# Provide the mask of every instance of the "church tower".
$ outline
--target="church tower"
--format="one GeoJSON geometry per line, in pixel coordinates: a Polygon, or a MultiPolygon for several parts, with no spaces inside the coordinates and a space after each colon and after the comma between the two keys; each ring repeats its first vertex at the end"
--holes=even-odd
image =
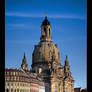
{"type": "Polygon", "coordinates": [[[51,34],[51,27],[50,23],[47,18],[47,16],[45,16],[45,18],[43,22],[42,21],[41,30],[41,35],[40,40],[43,41],[52,41],[51,34]]]}
{"type": "MultiPolygon", "coordinates": [[[[74,92],[73,90],[68,91],[64,90],[66,89],[66,85],[68,85],[65,83],[68,83],[65,76],[66,74],[68,79],[69,74],[68,76],[67,73],[68,72],[67,69],[70,68],[66,65],[68,64],[66,61],[65,67],[62,66],[60,60],[60,55],[57,44],[54,44],[52,40],[51,31],[51,25],[47,18],[47,16],[45,16],[45,18],[42,23],[41,28],[41,34],[40,41],[37,46],[36,44],[34,47],[34,49],[32,55],[32,71],[33,73],[37,73],[38,75],[42,76],[43,80],[46,85],[45,90],[46,88],[45,92],[74,92]]],[[[67,58],[66,56],[66,60],[67,62],[67,58]]],[[[71,85],[71,84],[72,83],[68,84],[71,85]]]]}
{"type": "Polygon", "coordinates": [[[71,75],[69,63],[68,58],[68,56],[66,56],[64,69],[65,76],[67,77],[71,75]]]}
{"type": "Polygon", "coordinates": [[[63,82],[64,86],[64,92],[74,92],[74,80],[71,74],[70,67],[68,59],[68,56],[66,56],[64,68],[64,77],[65,75],[64,80],[64,84],[63,82]]]}
{"type": "Polygon", "coordinates": [[[24,56],[22,61],[21,68],[24,70],[28,70],[26,58],[25,54],[24,52],[24,56]]]}

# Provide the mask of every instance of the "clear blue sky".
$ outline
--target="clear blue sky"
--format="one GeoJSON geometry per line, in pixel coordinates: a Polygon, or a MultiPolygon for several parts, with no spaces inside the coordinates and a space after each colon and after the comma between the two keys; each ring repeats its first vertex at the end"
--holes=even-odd
{"type": "Polygon", "coordinates": [[[31,67],[32,57],[32,53],[35,45],[40,41],[41,29],[40,27],[45,15],[46,12],[47,14],[48,20],[51,22],[53,42],[58,44],[58,48],[60,52],[61,64],[64,65],[65,57],[67,55],[68,55],[69,63],[71,67],[72,76],[74,77],[75,81],[75,87],[79,87],[86,88],[87,81],[86,78],[87,78],[86,71],[86,67],[87,60],[86,52],[87,54],[86,48],[87,48],[86,44],[87,36],[86,38],[87,33],[87,29],[86,31],[87,25],[86,12],[86,0],[5,0],[5,67],[8,68],[20,68],[22,61],[22,59],[25,51],[29,70],[31,67]]]}

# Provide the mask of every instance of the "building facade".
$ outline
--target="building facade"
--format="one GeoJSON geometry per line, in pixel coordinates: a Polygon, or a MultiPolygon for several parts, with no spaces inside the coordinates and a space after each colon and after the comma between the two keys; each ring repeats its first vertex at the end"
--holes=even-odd
{"type": "Polygon", "coordinates": [[[24,53],[24,57],[22,61],[21,68],[19,69],[5,69],[5,92],[45,92],[45,87],[44,83],[41,78],[41,77],[36,74],[31,72],[32,71],[29,71],[27,67],[25,54],[24,53]],[[41,91],[42,90],[44,91],[41,91]]]}
{"type": "Polygon", "coordinates": [[[60,55],[57,44],[54,44],[52,40],[51,31],[51,27],[50,23],[47,18],[47,16],[45,16],[45,18],[42,23],[41,28],[41,33],[40,42],[37,44],[39,45],[35,45],[34,50],[32,56],[32,72],[36,73],[42,76],[42,78],[45,84],[49,84],[48,85],[47,87],[48,91],[46,89],[46,92],[74,92],[74,80],[71,74],[70,69],[68,58],[66,55],[65,64],[63,68],[60,61],[60,55]]]}
{"type": "Polygon", "coordinates": [[[5,92],[74,92],[74,80],[71,74],[70,67],[68,59],[68,58],[66,55],[65,64],[64,66],[61,65],[60,58],[60,52],[59,52],[57,44],[54,44],[52,40],[51,29],[51,25],[47,18],[47,16],[45,16],[45,18],[42,23],[41,28],[41,34],[40,41],[37,46],[36,44],[34,47],[34,49],[32,55],[32,63],[31,67],[33,68],[29,71],[27,65],[25,54],[23,60],[22,59],[21,69],[6,69],[5,72],[5,92]]]}

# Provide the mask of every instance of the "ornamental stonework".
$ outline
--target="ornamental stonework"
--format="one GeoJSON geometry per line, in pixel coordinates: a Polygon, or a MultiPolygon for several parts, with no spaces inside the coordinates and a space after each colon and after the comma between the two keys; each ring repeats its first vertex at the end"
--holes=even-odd
{"type": "Polygon", "coordinates": [[[59,52],[57,44],[54,44],[52,40],[51,29],[51,25],[47,18],[47,16],[45,16],[45,18],[43,22],[42,21],[41,30],[41,34],[40,41],[36,46],[35,44],[34,49],[32,55],[32,69],[30,70],[28,70],[28,66],[25,54],[24,52],[24,56],[22,60],[21,68],[19,69],[5,69],[5,92],[74,92],[74,80],[71,74],[70,67],[67,55],[65,61],[65,63],[63,67],[60,60],[60,52],[59,52]]]}
{"type": "Polygon", "coordinates": [[[39,44],[34,46],[34,50],[32,54],[32,72],[37,73],[39,75],[41,75],[43,80],[45,84],[48,84],[48,91],[46,90],[44,91],[49,92],[74,92],[74,80],[71,74],[68,58],[66,55],[65,63],[64,68],[61,64],[60,59],[60,52],[59,52],[57,44],[54,44],[52,40],[51,31],[51,25],[47,18],[47,16],[45,16],[45,18],[43,22],[42,21],[41,29],[41,33],[40,42],[38,43],[39,44]]]}

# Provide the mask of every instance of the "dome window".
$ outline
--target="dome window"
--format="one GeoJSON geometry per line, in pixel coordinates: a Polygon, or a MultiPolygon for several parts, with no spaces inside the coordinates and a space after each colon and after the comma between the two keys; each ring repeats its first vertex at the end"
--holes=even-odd
{"type": "Polygon", "coordinates": [[[39,68],[38,73],[39,71],[39,75],[42,71],[42,68],[39,68]]]}

